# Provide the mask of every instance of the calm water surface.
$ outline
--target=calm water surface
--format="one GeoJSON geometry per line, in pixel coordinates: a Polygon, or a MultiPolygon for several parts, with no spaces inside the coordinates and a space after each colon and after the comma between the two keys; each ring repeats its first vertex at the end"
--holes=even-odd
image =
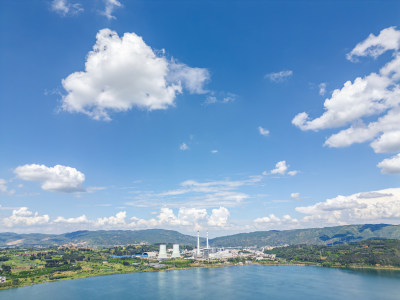
{"type": "Polygon", "coordinates": [[[170,300],[197,299],[222,299],[226,300],[261,299],[309,299],[349,299],[353,300],[362,299],[384,300],[389,299],[400,300],[400,273],[387,271],[357,271],[305,266],[266,266],[254,265],[248,266],[182,270],[114,275],[48,283],[14,289],[0,291],[0,299],[33,299],[81,300],[96,299],[166,299],[170,300]]]}

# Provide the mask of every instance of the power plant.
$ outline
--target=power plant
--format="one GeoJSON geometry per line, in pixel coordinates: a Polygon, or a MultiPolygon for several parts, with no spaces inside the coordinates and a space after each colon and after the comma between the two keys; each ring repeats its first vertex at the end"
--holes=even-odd
{"type": "MultiPolygon", "coordinates": [[[[211,248],[209,244],[209,235],[207,230],[206,241],[206,246],[205,248],[201,248],[200,243],[200,234],[198,230],[197,232],[197,248],[193,250],[193,254],[192,258],[199,259],[208,259],[212,256],[216,249],[215,248],[211,248]]],[[[158,259],[160,260],[171,259],[176,259],[181,258],[181,255],[180,248],[179,244],[173,244],[172,252],[170,256],[169,255],[167,251],[167,245],[165,244],[160,244],[160,249],[158,255],[158,259]]],[[[186,256],[187,254],[186,250],[185,252],[186,256]]]]}

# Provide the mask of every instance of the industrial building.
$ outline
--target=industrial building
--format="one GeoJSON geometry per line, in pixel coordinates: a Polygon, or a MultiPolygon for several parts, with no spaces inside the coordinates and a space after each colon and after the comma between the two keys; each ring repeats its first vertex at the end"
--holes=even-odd
{"type": "Polygon", "coordinates": [[[173,251],[171,257],[172,258],[178,258],[182,257],[180,255],[179,244],[174,244],[173,247],[173,251]]]}
{"type": "Polygon", "coordinates": [[[210,254],[216,252],[216,249],[211,247],[210,248],[209,241],[208,232],[207,230],[206,241],[206,246],[205,248],[201,248],[200,245],[200,239],[199,232],[198,230],[197,237],[197,247],[193,254],[193,258],[198,259],[208,259],[210,258],[210,254]]]}
{"type": "Polygon", "coordinates": [[[158,258],[159,260],[168,259],[167,253],[166,246],[165,244],[161,244],[160,246],[160,250],[158,256],[158,258]]]}

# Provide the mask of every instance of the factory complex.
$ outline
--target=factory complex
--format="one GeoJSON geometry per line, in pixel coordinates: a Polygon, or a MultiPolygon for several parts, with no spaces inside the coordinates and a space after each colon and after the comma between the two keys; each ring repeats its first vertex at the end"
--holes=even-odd
{"type": "Polygon", "coordinates": [[[197,244],[196,248],[189,250],[185,248],[181,250],[179,244],[172,244],[172,248],[167,248],[167,244],[159,244],[159,251],[144,252],[140,254],[130,255],[110,255],[111,258],[135,258],[164,261],[166,260],[181,259],[188,259],[200,261],[212,261],[216,260],[221,261],[228,261],[237,258],[248,261],[252,261],[275,260],[276,258],[275,254],[268,254],[264,253],[264,250],[271,250],[273,247],[268,246],[260,248],[248,247],[250,248],[236,247],[211,247],[209,244],[208,231],[207,233],[205,246],[200,244],[200,234],[198,230],[197,235],[197,244]]]}
{"type": "MultiPolygon", "coordinates": [[[[233,258],[246,258],[254,260],[275,260],[275,254],[264,254],[264,247],[260,250],[250,249],[243,249],[240,247],[235,248],[235,247],[224,248],[210,247],[209,243],[208,232],[206,238],[206,243],[205,247],[202,247],[200,241],[200,234],[198,230],[197,235],[197,247],[193,250],[186,250],[181,252],[178,244],[173,244],[172,253],[169,248],[167,252],[167,244],[161,244],[159,252],[157,256],[158,260],[174,259],[183,258],[187,259],[204,260],[225,260],[233,258]]],[[[155,258],[156,254],[152,252],[150,257],[155,258]]],[[[269,249],[272,247],[265,247],[269,249]]]]}

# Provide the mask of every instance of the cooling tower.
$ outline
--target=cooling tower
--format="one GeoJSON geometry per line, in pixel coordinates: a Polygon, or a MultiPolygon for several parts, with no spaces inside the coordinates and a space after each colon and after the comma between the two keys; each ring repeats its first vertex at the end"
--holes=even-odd
{"type": "Polygon", "coordinates": [[[169,258],[167,256],[166,245],[164,244],[165,245],[160,245],[160,249],[158,257],[158,259],[165,259],[169,258]]]}
{"type": "Polygon", "coordinates": [[[180,258],[180,255],[179,244],[174,244],[173,247],[173,251],[171,257],[172,258],[180,258]]]}

